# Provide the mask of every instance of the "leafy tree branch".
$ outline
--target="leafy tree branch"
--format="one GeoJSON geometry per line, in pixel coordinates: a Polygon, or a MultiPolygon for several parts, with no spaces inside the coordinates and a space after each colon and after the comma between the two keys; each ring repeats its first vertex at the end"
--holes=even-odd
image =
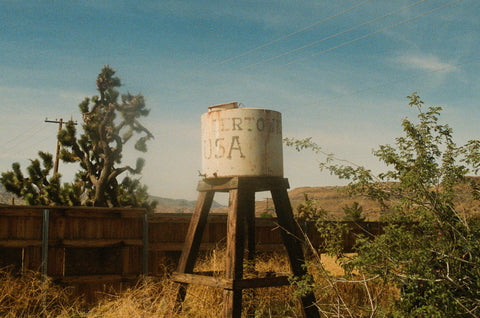
{"type": "MultiPolygon", "coordinates": [[[[477,317],[480,313],[480,243],[480,216],[459,210],[459,187],[470,186],[473,201],[479,199],[479,181],[466,175],[478,173],[480,165],[480,141],[472,140],[459,147],[454,141],[453,131],[448,125],[440,122],[441,107],[426,107],[418,95],[414,92],[409,98],[409,106],[417,111],[417,121],[406,118],[402,121],[403,136],[397,137],[393,145],[382,145],[372,153],[388,168],[383,172],[375,175],[368,169],[337,158],[332,154],[325,153],[309,138],[303,140],[287,139],[286,144],[300,151],[307,150],[326,156],[319,167],[339,177],[350,181],[348,188],[350,193],[364,195],[380,203],[383,208],[384,233],[373,237],[357,237],[356,256],[350,259],[344,259],[345,269],[350,273],[364,273],[395,285],[402,290],[401,297],[396,301],[393,311],[400,316],[427,316],[444,317],[467,316],[477,317]]],[[[358,215],[359,207],[351,206],[346,209],[351,216],[358,215]]],[[[318,231],[328,232],[324,224],[317,222],[318,231]]],[[[338,236],[346,229],[338,228],[338,236]]],[[[329,244],[337,244],[334,239],[329,244]]]]}

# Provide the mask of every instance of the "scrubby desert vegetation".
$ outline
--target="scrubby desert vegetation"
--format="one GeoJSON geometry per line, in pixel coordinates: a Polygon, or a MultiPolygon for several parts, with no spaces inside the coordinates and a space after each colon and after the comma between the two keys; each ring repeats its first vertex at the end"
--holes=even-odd
{"type": "MultiPolygon", "coordinates": [[[[167,273],[164,277],[147,277],[138,281],[137,285],[121,292],[104,292],[98,294],[98,301],[89,304],[81,297],[74,295],[71,288],[58,286],[48,281],[43,283],[37,273],[30,272],[20,276],[14,275],[7,267],[0,271],[0,317],[82,317],[86,318],[101,317],[162,317],[173,298],[173,285],[167,273]]],[[[387,304],[398,295],[398,290],[389,286],[368,283],[358,284],[344,280],[343,271],[333,258],[322,254],[322,265],[312,260],[309,270],[313,278],[312,287],[315,291],[319,308],[325,316],[347,317],[349,312],[357,316],[371,312],[373,306],[380,302],[387,304]]],[[[297,301],[298,292],[302,290],[302,286],[284,286],[244,291],[244,317],[300,317],[300,308],[297,301]]],[[[182,310],[173,317],[220,317],[223,303],[222,290],[209,287],[190,285],[182,310]]],[[[289,272],[287,260],[283,254],[259,255],[255,270],[262,272],[289,272]]],[[[212,251],[196,265],[198,271],[213,271],[215,275],[222,275],[225,257],[223,250],[216,249],[212,251]]]]}

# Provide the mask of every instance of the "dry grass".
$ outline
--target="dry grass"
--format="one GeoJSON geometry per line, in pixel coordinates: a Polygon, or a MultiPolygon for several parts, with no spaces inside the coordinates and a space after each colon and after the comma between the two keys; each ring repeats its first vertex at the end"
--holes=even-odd
{"type": "Polygon", "coordinates": [[[48,280],[42,281],[37,272],[26,272],[21,276],[14,276],[8,268],[0,269],[0,317],[76,317],[84,304],[81,299],[72,296],[72,290],[68,288],[62,288],[53,284],[48,280]]]}
{"type": "MultiPolygon", "coordinates": [[[[244,314],[246,317],[248,313],[254,317],[297,317],[298,309],[294,300],[292,302],[292,287],[288,286],[285,287],[265,288],[254,290],[245,290],[243,294],[244,314]]],[[[187,296],[183,305],[182,312],[176,317],[202,317],[215,318],[221,316],[223,303],[223,291],[219,289],[209,287],[194,285],[188,286],[187,296]]],[[[289,272],[289,268],[285,256],[278,254],[274,254],[267,257],[260,257],[255,266],[255,271],[262,272],[289,272]]],[[[213,250],[206,258],[200,261],[195,270],[198,271],[213,271],[214,276],[221,276],[224,270],[225,258],[224,250],[213,250]]]]}
{"type": "Polygon", "coordinates": [[[91,318],[106,318],[127,317],[131,318],[140,317],[161,317],[165,312],[168,298],[166,296],[171,288],[171,282],[165,279],[144,278],[135,286],[119,294],[106,294],[94,307],[83,313],[82,317],[91,318]]]}
{"type": "Polygon", "coordinates": [[[317,302],[317,306],[321,312],[326,317],[382,317],[388,314],[388,309],[399,296],[399,290],[395,286],[383,284],[381,280],[370,280],[359,273],[356,273],[347,280],[343,275],[343,269],[339,267],[335,259],[326,255],[322,255],[322,260],[323,268],[318,265],[318,262],[312,262],[309,267],[309,273],[313,276],[315,287],[315,291],[317,302]],[[379,308],[383,308],[384,312],[379,315],[379,308]],[[324,270],[328,271],[328,275],[325,274],[324,270]]]}
{"type": "MultiPolygon", "coordinates": [[[[58,287],[49,282],[48,288],[42,288],[43,284],[36,273],[26,273],[21,277],[14,276],[7,270],[1,270],[0,275],[0,317],[70,317],[87,318],[112,317],[145,318],[162,317],[174,298],[174,284],[167,278],[144,278],[135,286],[121,293],[104,294],[101,300],[89,307],[81,300],[72,296],[71,289],[58,287]]],[[[322,255],[322,267],[314,260],[309,267],[309,272],[313,275],[315,290],[319,307],[326,317],[341,317],[351,312],[355,316],[366,314],[372,311],[373,306],[381,302],[387,302],[398,293],[395,289],[372,283],[355,283],[339,281],[335,278],[342,275],[343,271],[334,258],[322,255]],[[323,269],[328,271],[329,275],[325,276],[323,269]]],[[[265,288],[244,291],[244,316],[253,317],[300,317],[300,308],[295,296],[297,289],[293,285],[292,286],[265,288]]],[[[213,318],[221,316],[223,299],[222,290],[210,287],[189,285],[182,311],[171,317],[180,318],[192,317],[213,318]]],[[[260,255],[254,269],[259,272],[289,272],[289,266],[283,254],[260,255]]],[[[213,271],[215,275],[222,275],[225,256],[223,250],[214,250],[196,265],[196,271],[213,271]]]]}

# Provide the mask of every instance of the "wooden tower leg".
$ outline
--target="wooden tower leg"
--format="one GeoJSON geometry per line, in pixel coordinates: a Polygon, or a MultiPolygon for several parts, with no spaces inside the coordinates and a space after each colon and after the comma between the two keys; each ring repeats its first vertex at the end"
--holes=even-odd
{"type": "MultiPolygon", "coordinates": [[[[184,273],[193,273],[195,262],[197,258],[202,236],[207,221],[207,217],[213,201],[214,193],[213,191],[209,191],[205,192],[199,192],[198,198],[190,223],[182,252],[177,269],[177,273],[183,274],[184,273]]],[[[182,283],[183,284],[177,284],[175,291],[176,299],[174,303],[172,303],[172,308],[167,312],[172,313],[177,311],[180,309],[185,298],[187,285],[182,283]]]]}
{"type": "MultiPolygon", "coordinates": [[[[279,178],[237,178],[225,180],[209,180],[200,182],[198,188],[199,194],[198,201],[191,219],[185,243],[176,273],[173,276],[174,281],[179,282],[175,291],[176,299],[172,309],[167,314],[179,310],[185,298],[187,285],[192,283],[223,288],[224,299],[223,318],[241,318],[242,308],[242,290],[263,287],[286,285],[286,277],[279,277],[275,280],[258,278],[250,279],[243,279],[244,271],[244,261],[245,235],[248,239],[247,271],[255,271],[255,192],[270,190],[275,206],[279,224],[282,229],[282,236],[288,255],[291,268],[294,276],[302,277],[307,273],[302,245],[303,236],[294,218],[287,191],[288,185],[287,179],[279,178]],[[215,191],[225,192],[229,190],[230,200],[230,206],[227,218],[227,237],[225,277],[220,280],[214,277],[192,274],[198,253],[203,232],[207,221],[207,217],[212,204],[215,191]]],[[[320,318],[313,292],[301,297],[303,316],[307,318],[320,318]]]]}
{"type": "MultiPolygon", "coordinates": [[[[298,225],[293,216],[293,213],[286,188],[284,189],[272,189],[271,192],[274,203],[279,225],[282,229],[282,236],[287,252],[293,274],[297,277],[303,277],[307,272],[306,268],[304,267],[305,261],[302,244],[303,237],[298,225]]],[[[315,318],[320,317],[318,310],[315,304],[316,302],[315,296],[313,292],[311,292],[301,297],[303,316],[309,318],[315,318]]]]}
{"type": "MultiPolygon", "coordinates": [[[[245,207],[245,215],[247,239],[247,258],[244,274],[247,273],[247,275],[254,276],[255,270],[256,245],[255,226],[255,191],[248,195],[252,197],[246,201],[246,205],[249,204],[251,205],[245,207]]],[[[247,292],[248,298],[255,301],[256,289],[246,289],[243,293],[243,297],[245,297],[247,292]]],[[[253,304],[248,307],[247,313],[247,317],[255,317],[255,305],[253,304]]]]}
{"type": "Polygon", "coordinates": [[[255,193],[256,192],[252,191],[246,195],[249,195],[245,202],[245,210],[241,212],[245,214],[246,220],[247,242],[247,248],[248,246],[247,255],[247,260],[248,270],[253,272],[255,269],[256,242],[255,235],[255,193]]]}
{"type": "MultiPolygon", "coordinates": [[[[243,278],[243,263],[245,240],[245,233],[246,215],[252,212],[250,210],[254,205],[254,191],[247,189],[234,189],[230,191],[230,209],[228,213],[227,224],[226,270],[225,279],[229,280],[238,281],[243,278]]],[[[234,285],[232,289],[224,289],[224,301],[223,318],[240,318],[242,310],[242,289],[236,289],[234,285]]]]}

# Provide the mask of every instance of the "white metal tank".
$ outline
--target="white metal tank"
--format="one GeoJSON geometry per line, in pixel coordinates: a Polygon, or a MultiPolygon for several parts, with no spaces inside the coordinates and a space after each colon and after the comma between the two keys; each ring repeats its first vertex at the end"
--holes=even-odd
{"type": "Polygon", "coordinates": [[[243,176],[270,176],[283,177],[283,169],[282,132],[281,113],[273,110],[246,108],[239,108],[237,102],[211,106],[208,112],[201,115],[202,143],[202,172],[206,178],[213,178],[243,176]]]}

